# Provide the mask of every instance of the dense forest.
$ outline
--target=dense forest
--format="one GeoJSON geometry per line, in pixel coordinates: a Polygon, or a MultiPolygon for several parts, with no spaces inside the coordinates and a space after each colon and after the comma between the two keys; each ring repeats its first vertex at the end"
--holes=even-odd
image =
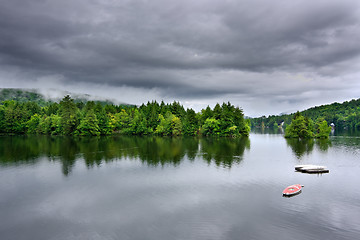
{"type": "MultiPolygon", "coordinates": [[[[319,121],[319,119],[324,119],[330,124],[334,124],[336,129],[360,130],[360,99],[340,103],[336,103],[314,107],[300,112],[302,116],[306,117],[310,119],[315,122],[319,121]]],[[[256,118],[251,119],[251,123],[252,127],[261,128],[277,128],[282,125],[284,129],[290,124],[296,113],[292,113],[294,114],[274,115],[266,117],[264,116],[256,118]]]]}
{"type": "Polygon", "coordinates": [[[199,135],[208,136],[228,136],[232,137],[241,136],[247,136],[250,131],[250,120],[245,120],[242,109],[235,107],[229,103],[218,104],[212,109],[208,107],[197,113],[192,109],[186,109],[176,101],[171,104],[159,103],[155,101],[140,106],[107,104],[97,103],[92,101],[82,102],[75,102],[68,94],[59,103],[55,102],[49,102],[42,107],[37,101],[26,101],[8,100],[0,102],[0,134],[31,134],[54,135],[64,135],[68,136],[77,135],[95,136],[102,135],[120,134],[127,135],[143,135],[178,136],[182,135],[191,136],[199,135]]]}

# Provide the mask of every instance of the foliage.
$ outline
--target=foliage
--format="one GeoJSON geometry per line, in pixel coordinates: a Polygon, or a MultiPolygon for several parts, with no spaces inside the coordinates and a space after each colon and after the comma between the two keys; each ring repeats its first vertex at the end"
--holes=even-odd
{"type": "Polygon", "coordinates": [[[294,116],[294,118],[288,127],[286,128],[285,133],[285,137],[288,138],[302,138],[300,139],[313,138],[315,137],[320,138],[328,138],[331,131],[331,127],[329,126],[325,120],[321,119],[318,120],[315,126],[314,125],[313,121],[307,117],[302,116],[298,111],[294,116]]]}
{"type": "Polygon", "coordinates": [[[328,125],[327,121],[323,119],[319,119],[316,124],[315,129],[315,134],[317,138],[328,138],[331,132],[331,126],[328,126],[328,125]]]}
{"type": "Polygon", "coordinates": [[[197,135],[199,132],[199,122],[196,114],[194,110],[192,109],[188,109],[186,112],[186,116],[183,123],[183,129],[184,135],[193,136],[197,135]]]}
{"type": "Polygon", "coordinates": [[[39,115],[37,114],[33,114],[35,115],[31,116],[30,120],[27,121],[26,125],[27,129],[27,133],[33,134],[37,133],[37,129],[41,119],[39,115]]]}
{"type": "Polygon", "coordinates": [[[35,103],[40,106],[44,106],[48,103],[47,102],[43,96],[35,91],[36,90],[25,91],[20,89],[4,88],[5,89],[0,89],[0,101],[2,101],[13,100],[22,103],[26,102],[30,102],[35,103]]]}
{"type": "Polygon", "coordinates": [[[80,122],[79,126],[77,128],[76,135],[97,136],[100,135],[100,129],[99,127],[97,118],[93,110],[90,110],[86,115],[80,122]]]}
{"type": "Polygon", "coordinates": [[[78,124],[78,120],[77,113],[78,108],[77,107],[73,100],[74,99],[71,99],[69,95],[66,95],[60,103],[60,108],[59,110],[61,119],[61,123],[64,135],[72,135],[76,129],[78,124]]]}
{"type": "MultiPolygon", "coordinates": [[[[49,99],[35,89],[30,89],[8,88],[0,88],[0,102],[11,100],[21,103],[29,102],[34,103],[40,106],[40,107],[44,107],[55,104],[58,99],[56,97],[49,99]]],[[[80,94],[76,94],[74,101],[78,108],[81,110],[84,105],[89,101],[89,95],[85,94],[84,95],[80,94]]],[[[94,102],[110,108],[114,107],[113,103],[109,100],[97,100],[94,102]]],[[[129,107],[127,106],[133,107],[133,105],[125,104],[121,104],[116,107],[129,107]]],[[[110,111],[112,109],[109,109],[109,113],[110,111]]]]}
{"type": "Polygon", "coordinates": [[[314,137],[313,130],[313,121],[303,116],[298,112],[297,112],[294,117],[290,125],[286,128],[285,135],[286,138],[310,138],[314,137]]]}
{"type": "Polygon", "coordinates": [[[207,118],[202,128],[202,134],[206,136],[213,135],[220,135],[220,121],[214,118],[207,118]]]}
{"type": "Polygon", "coordinates": [[[197,113],[192,109],[185,110],[183,106],[178,102],[174,102],[170,104],[166,104],[162,101],[160,104],[155,101],[143,104],[139,107],[135,106],[121,105],[117,106],[112,104],[104,105],[100,103],[89,101],[85,103],[75,102],[68,94],[58,103],[51,103],[45,106],[41,106],[35,102],[20,102],[13,100],[9,100],[0,102],[0,134],[31,134],[54,135],[63,135],[67,136],[76,135],[96,136],[101,135],[119,134],[128,135],[147,135],[154,134],[162,136],[193,136],[202,134],[206,136],[226,136],[230,137],[247,136],[250,131],[250,122],[244,119],[242,109],[234,106],[229,103],[217,104],[213,110],[209,107],[197,113]]]}
{"type": "MultiPolygon", "coordinates": [[[[329,124],[333,123],[336,129],[343,129],[360,130],[360,99],[355,100],[347,101],[341,103],[336,103],[314,107],[300,112],[303,116],[308,118],[315,122],[321,118],[325,120],[329,124]]],[[[291,114],[273,115],[268,117],[264,116],[257,118],[251,119],[251,126],[259,128],[271,128],[276,125],[286,127],[290,124],[295,114],[293,113],[291,114]]]]}

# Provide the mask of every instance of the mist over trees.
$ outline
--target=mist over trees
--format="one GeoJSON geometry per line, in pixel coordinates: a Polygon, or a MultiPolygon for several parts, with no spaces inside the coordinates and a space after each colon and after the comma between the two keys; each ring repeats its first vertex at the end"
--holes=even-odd
{"type": "Polygon", "coordinates": [[[172,104],[159,103],[155,101],[139,106],[106,104],[97,103],[92,101],[85,102],[75,102],[68,94],[59,103],[53,102],[48,102],[45,106],[41,106],[35,101],[22,102],[14,100],[8,100],[0,102],[0,134],[30,134],[53,135],[63,135],[70,136],[74,135],[89,136],[109,135],[113,134],[132,135],[189,136],[203,135],[204,136],[222,136],[227,137],[248,136],[250,131],[250,121],[244,119],[244,115],[242,109],[234,106],[230,103],[217,104],[212,110],[209,106],[197,113],[192,109],[186,109],[179,103],[174,101],[172,104]]]}

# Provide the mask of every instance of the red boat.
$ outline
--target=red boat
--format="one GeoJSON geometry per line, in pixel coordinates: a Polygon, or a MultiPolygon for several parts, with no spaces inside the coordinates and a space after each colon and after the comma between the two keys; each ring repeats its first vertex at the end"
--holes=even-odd
{"type": "Polygon", "coordinates": [[[300,193],[302,189],[303,185],[298,184],[294,184],[294,185],[289,186],[285,188],[283,192],[283,196],[292,196],[300,193]]]}

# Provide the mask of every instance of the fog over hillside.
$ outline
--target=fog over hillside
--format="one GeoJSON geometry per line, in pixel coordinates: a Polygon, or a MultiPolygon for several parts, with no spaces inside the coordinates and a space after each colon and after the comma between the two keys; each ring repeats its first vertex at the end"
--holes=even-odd
{"type": "Polygon", "coordinates": [[[0,101],[12,99],[25,101],[24,100],[34,101],[41,100],[59,102],[64,96],[68,95],[72,98],[79,101],[99,101],[111,103],[116,104],[129,104],[127,103],[121,102],[115,99],[108,99],[104,97],[94,96],[89,94],[75,93],[68,91],[53,89],[37,89],[5,88],[0,88],[0,101]]]}

